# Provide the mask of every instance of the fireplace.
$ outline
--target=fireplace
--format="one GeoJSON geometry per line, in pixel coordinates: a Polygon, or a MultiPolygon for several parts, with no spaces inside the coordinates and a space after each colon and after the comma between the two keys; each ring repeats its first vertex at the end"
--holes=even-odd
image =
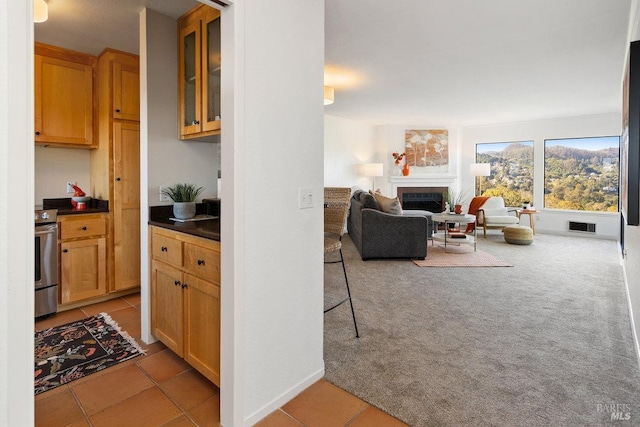
{"type": "Polygon", "coordinates": [[[412,210],[424,210],[436,213],[441,213],[444,209],[446,200],[443,194],[447,191],[447,187],[397,187],[397,196],[401,203],[403,209],[412,210]]]}

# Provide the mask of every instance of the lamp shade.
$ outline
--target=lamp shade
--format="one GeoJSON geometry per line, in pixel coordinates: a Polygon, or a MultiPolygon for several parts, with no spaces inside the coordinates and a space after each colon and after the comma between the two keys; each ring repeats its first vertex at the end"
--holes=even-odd
{"type": "Polygon", "coordinates": [[[41,23],[47,21],[48,17],[48,6],[44,0],[34,0],[34,23],[41,23]]]}
{"type": "Polygon", "coordinates": [[[472,163],[470,166],[470,175],[473,176],[490,176],[491,174],[490,168],[490,164],[488,163],[472,163]]]}
{"type": "Polygon", "coordinates": [[[324,105],[329,105],[333,103],[334,101],[334,88],[333,88],[329,86],[324,86],[324,105]]]}
{"type": "Polygon", "coordinates": [[[383,172],[384,168],[383,163],[369,163],[360,165],[359,170],[360,174],[364,176],[373,177],[379,177],[383,176],[383,172]]]}

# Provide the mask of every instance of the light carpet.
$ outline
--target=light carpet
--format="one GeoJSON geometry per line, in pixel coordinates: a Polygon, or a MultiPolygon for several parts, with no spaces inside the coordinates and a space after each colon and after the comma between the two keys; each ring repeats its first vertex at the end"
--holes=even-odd
{"type": "Polygon", "coordinates": [[[443,245],[439,245],[429,246],[426,259],[424,260],[412,260],[415,265],[422,267],[512,267],[512,264],[506,262],[495,256],[481,250],[473,251],[473,246],[464,244],[466,245],[456,246],[448,245],[446,253],[443,245]]]}
{"type": "MultiPolygon", "coordinates": [[[[629,421],[618,421],[618,425],[640,425],[640,375],[632,338],[625,286],[616,242],[577,237],[537,234],[533,246],[506,245],[501,232],[495,231],[479,242],[483,250],[513,264],[513,268],[421,268],[405,260],[380,260],[362,261],[349,238],[345,236],[343,250],[361,338],[355,338],[349,305],[345,304],[324,315],[325,325],[324,357],[327,380],[413,426],[581,426],[616,425],[611,416],[629,417],[629,421]]],[[[341,265],[325,266],[325,293],[327,306],[346,294],[341,265]]]]}

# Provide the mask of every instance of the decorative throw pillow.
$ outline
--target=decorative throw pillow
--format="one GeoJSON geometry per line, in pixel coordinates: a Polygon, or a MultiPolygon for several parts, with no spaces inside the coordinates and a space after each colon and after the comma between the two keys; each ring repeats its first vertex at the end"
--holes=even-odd
{"type": "Polygon", "coordinates": [[[373,194],[377,202],[380,207],[380,210],[386,213],[397,215],[402,215],[403,211],[399,200],[397,197],[393,198],[389,198],[384,196],[378,192],[373,194]]]}
{"type": "Polygon", "coordinates": [[[374,196],[370,193],[362,192],[359,199],[362,203],[364,208],[369,208],[377,210],[380,210],[380,207],[374,196]]]}

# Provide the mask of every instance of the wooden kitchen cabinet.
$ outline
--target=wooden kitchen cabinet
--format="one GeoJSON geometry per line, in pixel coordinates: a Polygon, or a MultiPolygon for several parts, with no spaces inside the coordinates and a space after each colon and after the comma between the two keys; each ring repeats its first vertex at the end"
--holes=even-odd
{"type": "Polygon", "coordinates": [[[179,94],[179,139],[199,138],[220,134],[220,94],[221,48],[220,25],[220,11],[205,5],[199,5],[178,19],[179,37],[178,78],[179,94]]]}
{"type": "Polygon", "coordinates": [[[107,221],[106,214],[78,214],[78,215],[58,216],[59,226],[59,237],[60,279],[59,284],[61,304],[67,304],[107,294],[107,257],[106,253],[107,237],[107,221]]]}
{"type": "Polygon", "coordinates": [[[72,148],[95,148],[97,144],[94,128],[94,84],[96,57],[82,53],[40,43],[35,43],[34,74],[34,114],[35,118],[34,137],[36,144],[72,148]]]}
{"type": "Polygon", "coordinates": [[[111,49],[105,49],[98,58],[98,136],[100,143],[98,148],[91,152],[91,191],[94,197],[109,201],[111,214],[109,219],[112,245],[108,248],[109,270],[109,288],[111,293],[140,287],[140,123],[139,57],[135,55],[111,49]]]}
{"type": "Polygon", "coordinates": [[[151,239],[150,248],[152,257],[151,266],[151,320],[152,334],[206,377],[219,387],[220,381],[220,247],[219,242],[152,226],[150,230],[151,239]]]}

